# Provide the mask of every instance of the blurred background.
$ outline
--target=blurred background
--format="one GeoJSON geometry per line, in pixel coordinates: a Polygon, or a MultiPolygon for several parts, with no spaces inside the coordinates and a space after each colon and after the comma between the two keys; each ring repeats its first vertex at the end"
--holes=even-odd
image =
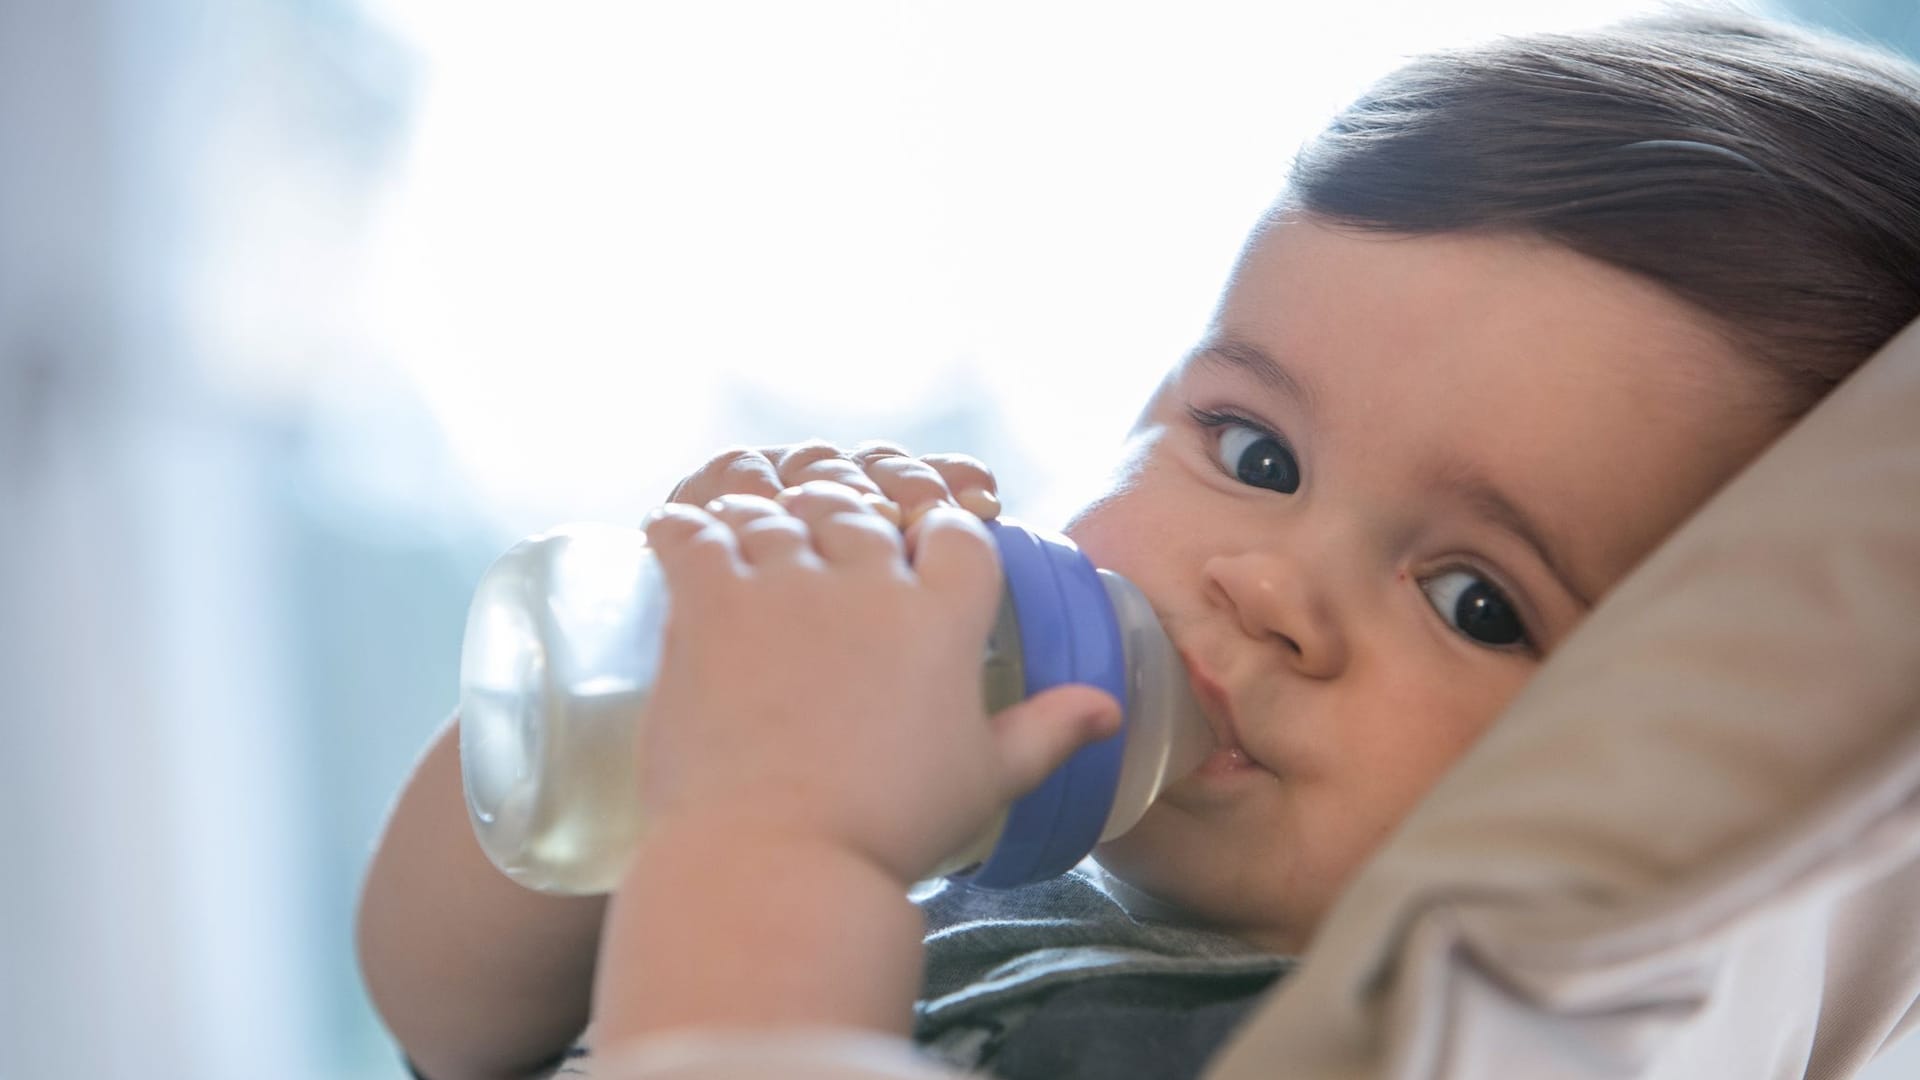
{"type": "MultiPolygon", "coordinates": [[[[1600,22],[1649,5],[1628,0],[1364,0],[1335,4],[929,2],[480,4],[417,0],[5,0],[0,6],[0,716],[0,1077],[399,1078],[399,1061],[361,993],[350,946],[354,893],[387,802],[452,701],[467,593],[486,562],[518,536],[569,518],[633,521],[724,443],[892,437],[917,450],[966,449],[996,465],[1011,513],[1054,525],[1099,475],[1156,376],[1199,329],[1245,230],[1275,193],[1290,153],[1338,104],[1407,53],[1505,31],[1600,22]]],[[[1920,46],[1920,13],[1911,0],[1780,0],[1776,10],[1911,51],[1920,46]]],[[[1913,1048],[1877,1075],[1920,1075],[1913,1048]]]]}

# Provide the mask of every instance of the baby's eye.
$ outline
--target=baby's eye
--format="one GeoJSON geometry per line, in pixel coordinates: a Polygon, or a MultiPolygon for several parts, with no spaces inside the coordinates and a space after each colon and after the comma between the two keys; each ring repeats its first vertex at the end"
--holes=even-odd
{"type": "Polygon", "coordinates": [[[1301,475],[1298,462],[1292,451],[1272,434],[1243,422],[1222,418],[1214,422],[1221,430],[1217,453],[1223,465],[1243,483],[1283,493],[1295,493],[1300,485],[1301,475]]]}
{"type": "Polygon", "coordinates": [[[1527,633],[1514,606],[1499,588],[1479,575],[1465,570],[1449,570],[1421,582],[1421,587],[1436,610],[1459,632],[1473,641],[1495,648],[1526,644],[1527,633]]]}

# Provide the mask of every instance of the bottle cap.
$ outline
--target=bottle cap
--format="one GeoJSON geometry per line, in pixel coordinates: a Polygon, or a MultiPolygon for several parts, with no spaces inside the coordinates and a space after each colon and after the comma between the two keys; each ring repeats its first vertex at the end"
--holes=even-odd
{"type": "MultiPolygon", "coordinates": [[[[1006,586],[1018,620],[1027,696],[1067,683],[1091,684],[1113,695],[1126,715],[1126,664],[1122,638],[1111,602],[1091,562],[1064,536],[1036,531],[1015,522],[987,522],[999,549],[1006,586]]],[[[1094,849],[1107,819],[1119,779],[1126,734],[1123,730],[1078,750],[1041,785],[1011,806],[998,845],[966,882],[978,887],[1007,889],[1063,874],[1094,849]]]]}

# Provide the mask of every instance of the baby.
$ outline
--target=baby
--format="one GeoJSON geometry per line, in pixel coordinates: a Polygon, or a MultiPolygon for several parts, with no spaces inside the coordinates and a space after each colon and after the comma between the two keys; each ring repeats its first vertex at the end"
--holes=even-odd
{"type": "Polygon", "coordinates": [[[647,524],[677,605],[640,758],[650,828],[611,903],[521,891],[485,863],[469,833],[450,730],[442,732],[402,794],[369,874],[361,911],[360,956],[373,999],[420,1073],[437,1079],[539,1075],[592,1018],[597,1053],[678,1030],[823,1027],[910,1032],[951,1058],[1009,1075],[1064,1076],[1158,1014],[1223,1017],[1166,1063],[1139,1059],[1127,1075],[1193,1075],[1235,1016],[1306,944],[1357,868],[1620,578],[1706,498],[1920,309],[1920,74],[1899,62],[1767,24],[1682,13],[1592,34],[1523,38],[1415,61],[1373,88],[1300,153],[1281,199],[1250,236],[1209,327],[1145,405],[1110,482],[1064,528],[1092,560],[1139,585],[1186,659],[1219,749],[1078,877],[1024,897],[951,889],[916,908],[907,888],[1075,748],[1116,728],[1116,704],[1090,687],[1064,687],[988,718],[975,667],[996,602],[994,550],[976,518],[997,510],[992,474],[963,456],[916,459],[887,444],[728,453],[701,468],[647,524]],[[1141,983],[1050,1028],[1046,1010],[1102,964],[1070,962],[958,1040],[928,1019],[957,994],[939,950],[981,928],[1041,927],[985,973],[1003,981],[1066,954],[1088,925],[1110,922],[1130,980],[1160,971],[1201,996],[1155,998],[1141,983]],[[1050,1055],[1018,1043],[1024,1029],[1080,1033],[1050,1055]],[[1116,910],[1034,923],[1047,902],[1089,903],[1116,910]]]}

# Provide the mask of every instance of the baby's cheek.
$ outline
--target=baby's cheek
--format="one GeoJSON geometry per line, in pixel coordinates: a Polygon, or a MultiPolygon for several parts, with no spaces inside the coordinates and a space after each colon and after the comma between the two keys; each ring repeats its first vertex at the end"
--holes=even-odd
{"type": "Polygon", "coordinates": [[[1402,822],[1457,761],[1484,735],[1526,680],[1486,679],[1476,686],[1429,693],[1424,709],[1409,700],[1385,712],[1401,719],[1364,732],[1350,729],[1344,751],[1321,777],[1327,782],[1316,807],[1317,833],[1330,841],[1320,860],[1322,872],[1344,882],[1402,822]]]}
{"type": "Polygon", "coordinates": [[[1396,748],[1384,753],[1397,758],[1406,783],[1419,789],[1412,794],[1415,800],[1485,734],[1538,669],[1538,662],[1511,654],[1488,654],[1488,662],[1477,665],[1470,673],[1442,670],[1426,672],[1426,677],[1401,686],[1392,711],[1404,719],[1395,725],[1396,748]]]}

